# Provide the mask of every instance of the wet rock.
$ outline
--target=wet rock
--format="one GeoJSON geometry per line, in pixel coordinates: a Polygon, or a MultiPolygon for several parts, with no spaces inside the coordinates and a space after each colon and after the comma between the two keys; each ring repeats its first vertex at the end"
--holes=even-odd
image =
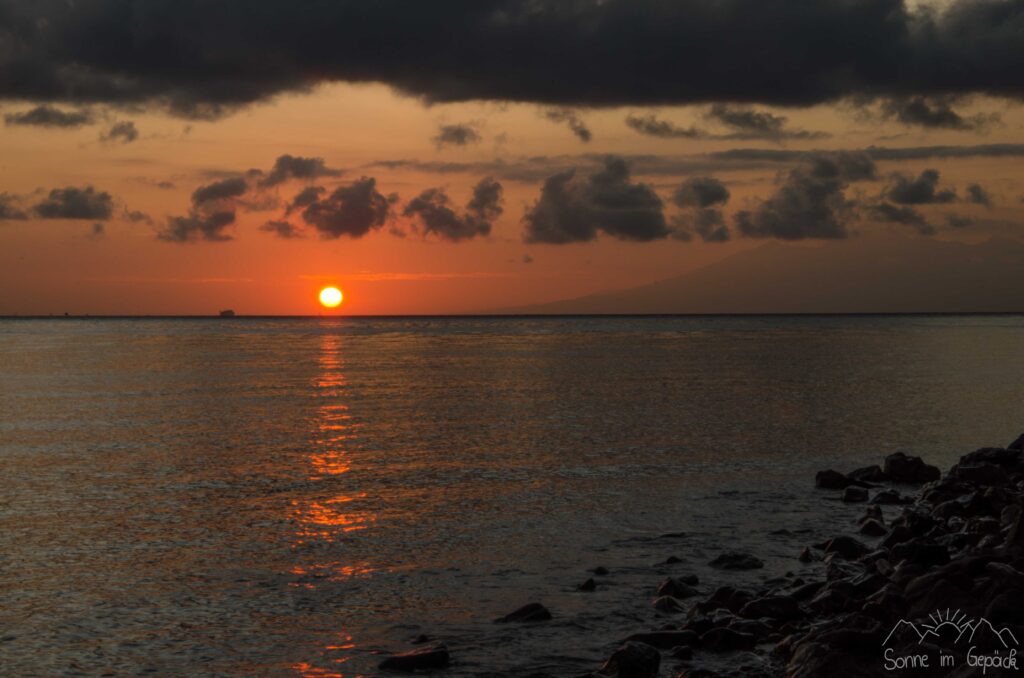
{"type": "Polygon", "coordinates": [[[700,637],[701,648],[711,652],[729,652],[739,650],[752,650],[756,644],[756,639],[752,634],[743,633],[727,628],[716,628],[707,632],[700,637]]]}
{"type": "Polygon", "coordinates": [[[886,535],[888,531],[881,523],[874,519],[868,519],[862,523],[859,532],[864,535],[874,537],[886,535]]]}
{"type": "Polygon", "coordinates": [[[816,559],[811,551],[809,547],[804,547],[798,557],[798,560],[803,563],[808,563],[812,562],[816,559]]]}
{"type": "Polygon", "coordinates": [[[889,481],[888,477],[879,465],[873,465],[857,469],[846,475],[851,479],[867,483],[879,483],[889,481]]]}
{"type": "Polygon", "coordinates": [[[955,476],[959,481],[988,487],[993,486],[1002,486],[1010,483],[1010,478],[1008,473],[1001,467],[993,464],[987,464],[969,465],[957,465],[955,472],[955,476]]]}
{"type": "Polygon", "coordinates": [[[897,452],[886,457],[883,468],[884,472],[892,481],[897,482],[919,484],[939,480],[941,473],[938,468],[927,464],[919,457],[909,456],[901,452],[897,452]]]}
{"type": "MultiPolygon", "coordinates": [[[[993,464],[1005,467],[1012,467],[1017,464],[1022,452],[1022,447],[1009,447],[1007,448],[981,448],[961,458],[957,466],[984,464],[993,464]]],[[[1024,435],[1023,435],[1013,444],[1017,444],[1024,440],[1024,435]]]]}
{"type": "Polygon", "coordinates": [[[923,540],[913,540],[894,546],[890,551],[891,558],[895,563],[904,560],[926,567],[947,564],[950,560],[948,549],[943,545],[923,540]]]}
{"type": "Polygon", "coordinates": [[[683,645],[672,648],[671,653],[673,658],[684,661],[690,661],[693,657],[693,647],[683,645]]]}
{"type": "Polygon", "coordinates": [[[657,649],[649,645],[638,642],[627,642],[616,650],[599,670],[596,674],[612,678],[657,678],[659,674],[661,657],[657,649]]]}
{"type": "Polygon", "coordinates": [[[590,571],[596,576],[605,576],[609,575],[609,570],[603,566],[599,566],[590,571]]]}
{"type": "Polygon", "coordinates": [[[815,477],[815,486],[820,489],[839,490],[844,489],[855,482],[845,475],[833,470],[824,470],[818,472],[815,477]]]}
{"type": "Polygon", "coordinates": [[[826,542],[824,550],[826,554],[834,554],[848,560],[854,560],[870,552],[871,549],[861,542],[849,536],[838,536],[826,542]]]}
{"type": "Polygon", "coordinates": [[[696,596],[700,593],[680,578],[668,578],[660,584],[657,590],[657,596],[670,596],[679,599],[684,599],[696,596]]]}
{"type": "Polygon", "coordinates": [[[1008,445],[1007,449],[1012,450],[1020,451],[1024,451],[1024,433],[1015,440],[1015,441],[1008,445]]]}
{"type": "Polygon", "coordinates": [[[902,496],[897,490],[891,489],[886,489],[878,492],[871,500],[873,504],[880,505],[898,505],[911,503],[912,499],[902,496]]]}
{"type": "Polygon", "coordinates": [[[694,646],[698,641],[698,634],[691,630],[667,630],[633,634],[624,641],[626,643],[641,643],[659,649],[670,649],[674,647],[683,645],[688,646],[694,646]]]}
{"type": "Polygon", "coordinates": [[[537,603],[530,603],[505,616],[495,620],[495,623],[522,623],[546,621],[551,620],[552,616],[549,610],[541,604],[537,603]]]}
{"type": "Polygon", "coordinates": [[[720,555],[710,562],[710,565],[718,569],[729,570],[742,570],[759,569],[764,567],[763,561],[750,554],[739,552],[728,552],[720,555]]]}
{"type": "Polygon", "coordinates": [[[671,596],[661,596],[652,601],[652,607],[658,611],[667,614],[678,614],[686,611],[685,606],[676,599],[671,596]]]}
{"type": "Polygon", "coordinates": [[[446,646],[442,644],[436,646],[420,648],[407,652],[390,656],[383,660],[379,665],[379,669],[406,672],[424,671],[447,668],[450,663],[450,654],[446,646]]]}
{"type": "Polygon", "coordinates": [[[732,613],[736,613],[745,605],[753,599],[753,595],[749,592],[729,586],[724,586],[718,588],[708,599],[697,604],[696,609],[702,613],[707,613],[719,609],[725,609],[732,613]]]}
{"type": "Polygon", "coordinates": [[[410,642],[414,645],[420,645],[428,643],[432,640],[427,634],[421,634],[410,642]]]}
{"type": "Polygon", "coordinates": [[[867,502],[869,495],[867,489],[860,487],[850,486],[845,489],[841,499],[845,503],[852,503],[867,502]]]}
{"type": "Polygon", "coordinates": [[[583,592],[592,592],[596,590],[597,586],[596,582],[593,578],[589,578],[581,584],[577,586],[577,590],[583,592]]]}
{"type": "Polygon", "coordinates": [[[668,557],[664,563],[666,565],[670,565],[682,563],[684,561],[678,557],[673,555],[668,557]]]}
{"type": "Polygon", "coordinates": [[[748,619],[758,619],[767,617],[785,622],[804,616],[796,600],[788,596],[767,596],[752,600],[740,609],[739,615],[748,619]]]}

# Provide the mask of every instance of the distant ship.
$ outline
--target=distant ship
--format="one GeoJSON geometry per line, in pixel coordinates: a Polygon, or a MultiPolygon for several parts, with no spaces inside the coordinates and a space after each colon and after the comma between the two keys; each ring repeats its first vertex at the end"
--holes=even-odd
{"type": "Polygon", "coordinates": [[[234,317],[236,315],[234,311],[230,309],[220,311],[219,316],[223,318],[227,318],[234,317]]]}

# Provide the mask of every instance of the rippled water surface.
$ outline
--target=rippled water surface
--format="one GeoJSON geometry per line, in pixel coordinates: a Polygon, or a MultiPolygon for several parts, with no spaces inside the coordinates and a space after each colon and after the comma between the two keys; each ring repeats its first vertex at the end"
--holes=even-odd
{"type": "Polygon", "coordinates": [[[1024,429],[1024,317],[971,317],[144,320],[0,320],[0,670],[7,675],[375,675],[380,652],[403,650],[421,632],[449,643],[455,657],[448,675],[569,675],[594,668],[623,635],[663,624],[650,607],[651,588],[668,572],[696,572],[706,589],[727,580],[704,565],[723,549],[749,549],[768,563],[756,578],[796,568],[795,553],[848,510],[812,488],[815,469],[863,467],[900,448],[944,466],[976,446],[1005,444],[1024,429]],[[492,620],[531,600],[545,603],[556,616],[551,623],[516,628],[492,620]],[[612,570],[593,594],[574,590],[597,564],[612,570]],[[684,559],[678,566],[656,566],[671,554],[684,559]]]}

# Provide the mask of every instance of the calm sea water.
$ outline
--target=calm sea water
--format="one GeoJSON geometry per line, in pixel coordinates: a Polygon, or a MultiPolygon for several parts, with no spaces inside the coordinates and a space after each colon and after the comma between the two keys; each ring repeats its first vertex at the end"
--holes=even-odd
{"type": "Polygon", "coordinates": [[[944,466],[976,446],[1005,444],[1024,430],[1024,317],[967,317],[146,320],[0,320],[0,671],[6,675],[102,674],[374,676],[379,652],[402,650],[421,632],[449,643],[456,661],[447,675],[569,675],[594,668],[626,634],[664,624],[649,607],[652,590],[667,573],[695,572],[705,588],[797,569],[796,552],[857,514],[812,488],[815,469],[853,469],[902,448],[944,466]],[[728,576],[708,570],[706,562],[724,549],[749,549],[768,563],[761,573],[728,576]],[[556,614],[551,623],[521,627],[492,624],[493,619],[531,601],[541,601],[556,614]],[[612,570],[594,594],[573,590],[597,564],[612,570]],[[684,559],[678,566],[656,565],[671,554],[684,559]]]}

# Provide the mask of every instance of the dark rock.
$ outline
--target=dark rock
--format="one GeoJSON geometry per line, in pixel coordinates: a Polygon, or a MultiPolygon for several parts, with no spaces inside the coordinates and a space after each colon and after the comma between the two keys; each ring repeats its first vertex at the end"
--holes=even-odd
{"type": "Polygon", "coordinates": [[[764,567],[763,561],[750,554],[735,552],[728,552],[720,555],[710,562],[711,566],[719,569],[730,570],[742,570],[759,569],[764,567]]]}
{"type": "Polygon", "coordinates": [[[888,531],[881,523],[874,519],[868,519],[862,523],[859,532],[864,535],[875,537],[886,535],[888,531]]]}
{"type": "Polygon", "coordinates": [[[668,614],[678,614],[686,611],[686,608],[675,598],[666,595],[656,598],[652,603],[653,608],[660,612],[668,614]]]}
{"type": "Polygon", "coordinates": [[[729,652],[739,650],[749,650],[754,648],[756,644],[756,639],[752,634],[743,633],[727,628],[714,628],[700,637],[700,643],[702,648],[711,652],[729,652]]]}
{"type": "Polygon", "coordinates": [[[888,481],[889,479],[880,466],[876,465],[860,468],[846,475],[851,479],[867,483],[879,483],[888,481]]]}
{"type": "Polygon", "coordinates": [[[553,619],[549,610],[539,603],[530,603],[505,616],[495,620],[495,623],[518,623],[547,621],[553,619]]]}
{"type": "Polygon", "coordinates": [[[849,536],[840,536],[832,539],[827,542],[824,549],[826,554],[835,554],[848,560],[854,560],[870,552],[871,549],[861,542],[849,536]]]}
{"type": "Polygon", "coordinates": [[[960,481],[983,486],[1002,486],[1010,483],[1010,478],[1007,472],[1002,468],[993,464],[968,465],[959,464],[955,469],[955,477],[960,481]]]}
{"type": "Polygon", "coordinates": [[[683,561],[682,559],[674,555],[667,558],[664,564],[669,565],[682,563],[683,561]]]}
{"type": "Polygon", "coordinates": [[[912,503],[912,499],[902,496],[897,490],[891,489],[886,489],[878,492],[871,500],[873,504],[882,505],[895,505],[912,503]]]}
{"type": "Polygon", "coordinates": [[[814,562],[815,558],[811,551],[808,547],[804,547],[798,557],[798,560],[803,563],[807,563],[814,562]]]}
{"type": "Polygon", "coordinates": [[[390,656],[383,660],[379,665],[379,669],[407,672],[423,671],[435,669],[442,669],[448,667],[450,663],[450,653],[444,644],[431,647],[420,648],[407,652],[390,656]]]}
{"type": "Polygon", "coordinates": [[[925,567],[947,564],[950,559],[948,549],[943,545],[923,540],[913,540],[895,546],[890,549],[891,559],[895,562],[906,560],[925,567]]]}
{"type": "Polygon", "coordinates": [[[1011,450],[1024,451],[1024,433],[1015,440],[1015,441],[1008,445],[1007,449],[1011,450]]]}
{"type": "Polygon", "coordinates": [[[767,596],[752,600],[740,609],[739,615],[748,619],[757,619],[768,617],[785,622],[804,616],[796,600],[788,596],[767,596]]]}
{"type": "Polygon", "coordinates": [[[633,634],[624,641],[626,643],[642,643],[646,645],[660,649],[669,649],[681,645],[692,646],[698,642],[698,634],[691,630],[672,630],[668,631],[657,631],[633,634]]]}
{"type": "Polygon", "coordinates": [[[869,494],[867,489],[860,487],[850,486],[845,489],[841,500],[846,503],[852,503],[867,502],[869,494]]]}
{"type": "Polygon", "coordinates": [[[745,605],[753,599],[753,595],[746,591],[727,586],[723,586],[718,588],[708,599],[697,604],[697,610],[702,613],[706,613],[720,608],[725,609],[735,614],[745,605]]]}
{"type": "Polygon", "coordinates": [[[684,661],[690,661],[693,657],[693,647],[682,645],[671,649],[671,655],[676,659],[684,661]]]}
{"type": "Polygon", "coordinates": [[[886,457],[884,464],[884,473],[894,482],[912,483],[917,484],[931,482],[940,479],[941,473],[938,468],[927,464],[919,457],[909,456],[901,452],[897,452],[886,457]]]}
{"type": "Polygon", "coordinates": [[[659,674],[661,657],[657,649],[646,644],[637,642],[627,642],[618,648],[598,671],[598,675],[617,678],[657,678],[659,674]]]}
{"type": "Polygon", "coordinates": [[[805,641],[798,645],[790,658],[787,674],[788,678],[819,678],[831,676],[841,676],[845,678],[878,678],[880,665],[878,658],[869,654],[862,655],[835,649],[824,643],[805,641]]]}
{"type": "Polygon", "coordinates": [[[421,634],[411,641],[413,645],[421,645],[430,642],[432,640],[429,636],[425,634],[421,634]]]}
{"type": "Polygon", "coordinates": [[[818,472],[815,477],[815,487],[822,489],[836,490],[843,489],[852,484],[852,480],[843,474],[833,470],[824,470],[818,472]]]}
{"type": "Polygon", "coordinates": [[[670,596],[679,599],[684,599],[696,596],[700,593],[679,578],[669,578],[660,584],[657,590],[657,596],[670,596]]]}
{"type": "MultiPolygon", "coordinates": [[[[1011,447],[1007,448],[981,448],[962,457],[958,466],[984,464],[993,464],[1006,467],[1012,467],[1016,465],[1020,457],[1022,451],[1021,447],[1016,448],[1011,447]]],[[[1024,435],[1022,435],[1015,444],[1024,441],[1024,435]]]]}
{"type": "Polygon", "coordinates": [[[577,590],[583,592],[592,592],[596,590],[597,586],[596,582],[593,578],[589,578],[581,584],[577,586],[577,590]]]}
{"type": "Polygon", "coordinates": [[[599,566],[591,570],[592,574],[599,576],[605,576],[609,575],[609,570],[603,566],[599,566]]]}

